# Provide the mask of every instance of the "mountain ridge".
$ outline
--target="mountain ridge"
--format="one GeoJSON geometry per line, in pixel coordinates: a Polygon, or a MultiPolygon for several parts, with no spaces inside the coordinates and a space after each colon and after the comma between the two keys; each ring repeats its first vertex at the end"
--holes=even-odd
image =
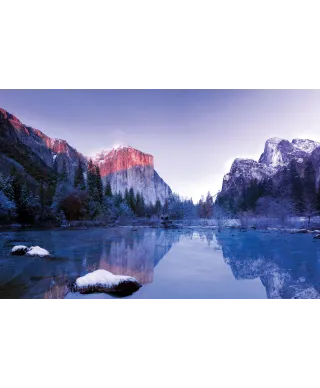
{"type": "Polygon", "coordinates": [[[238,158],[234,160],[229,172],[223,177],[222,187],[217,197],[217,203],[234,214],[249,211],[254,212],[258,210],[262,214],[262,207],[275,214],[281,212],[286,208],[287,213],[298,215],[307,214],[315,214],[320,211],[320,143],[309,139],[293,139],[290,143],[287,139],[271,138],[265,142],[264,150],[258,161],[251,159],[238,158]]]}
{"type": "MultiPolygon", "coordinates": [[[[52,138],[40,130],[24,124],[15,116],[3,108],[0,108],[0,122],[2,139],[6,138],[8,147],[15,146],[15,151],[11,153],[3,147],[0,150],[4,156],[17,162],[22,165],[27,175],[30,172],[29,163],[23,163],[23,157],[19,157],[19,150],[23,148],[25,154],[30,150],[29,156],[35,159],[34,164],[37,170],[48,170],[50,174],[61,174],[65,169],[69,182],[73,184],[77,168],[80,165],[86,174],[89,159],[101,168],[102,181],[106,184],[107,178],[111,183],[114,191],[124,193],[125,188],[132,188],[136,191],[140,191],[146,198],[148,202],[154,202],[158,199],[163,203],[168,196],[172,193],[170,187],[160,178],[158,174],[154,169],[154,160],[152,155],[148,154],[129,146],[120,146],[107,151],[103,150],[93,158],[87,157],[78,151],[73,147],[64,139],[52,138]],[[138,181],[144,178],[143,174],[147,174],[147,178],[142,182],[138,181]],[[104,158],[97,161],[97,155],[104,156],[104,158]],[[129,148],[131,157],[125,154],[129,148]],[[136,172],[130,172],[131,169],[136,170],[136,172]]],[[[31,174],[31,178],[38,180],[44,179],[43,174],[37,173],[35,177],[31,174]]],[[[8,166],[4,172],[8,173],[8,166]]],[[[7,164],[10,165],[10,159],[7,164]]]]}

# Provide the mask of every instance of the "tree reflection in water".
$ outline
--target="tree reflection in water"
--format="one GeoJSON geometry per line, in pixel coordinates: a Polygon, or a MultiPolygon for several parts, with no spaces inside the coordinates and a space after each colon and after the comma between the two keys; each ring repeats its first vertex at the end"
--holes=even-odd
{"type": "Polygon", "coordinates": [[[221,246],[225,262],[229,265],[236,280],[259,278],[266,290],[268,298],[320,298],[320,267],[319,263],[320,253],[320,245],[312,239],[311,235],[304,235],[274,232],[260,232],[252,231],[242,232],[229,230],[217,234],[217,241],[221,246]]]}

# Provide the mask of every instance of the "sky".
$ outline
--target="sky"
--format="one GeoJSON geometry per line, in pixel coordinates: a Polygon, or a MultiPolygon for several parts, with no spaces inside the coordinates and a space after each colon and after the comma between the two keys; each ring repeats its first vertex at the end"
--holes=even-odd
{"type": "Polygon", "coordinates": [[[294,138],[304,138],[320,141],[320,90],[0,90],[0,106],[16,116],[24,123],[40,130],[51,137],[65,139],[68,143],[86,156],[93,156],[102,150],[121,144],[129,145],[154,156],[155,168],[159,174],[170,186],[174,192],[197,201],[209,191],[215,195],[221,188],[223,176],[228,172],[234,159],[240,157],[258,159],[263,151],[265,142],[268,138],[278,137],[290,140],[294,138]]]}

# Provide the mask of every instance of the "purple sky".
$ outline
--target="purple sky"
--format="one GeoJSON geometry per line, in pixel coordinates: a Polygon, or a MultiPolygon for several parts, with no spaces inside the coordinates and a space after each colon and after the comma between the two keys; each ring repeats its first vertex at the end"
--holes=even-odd
{"type": "Polygon", "coordinates": [[[214,194],[220,189],[223,176],[229,169],[234,158],[243,157],[258,159],[263,150],[265,140],[271,137],[282,137],[291,140],[297,137],[320,141],[320,91],[306,90],[63,90],[0,90],[0,106],[15,115],[24,123],[41,130],[49,136],[65,139],[74,147],[84,154],[90,156],[102,150],[118,144],[128,144],[144,152],[154,155],[156,170],[174,191],[197,200],[209,190],[214,194]]]}

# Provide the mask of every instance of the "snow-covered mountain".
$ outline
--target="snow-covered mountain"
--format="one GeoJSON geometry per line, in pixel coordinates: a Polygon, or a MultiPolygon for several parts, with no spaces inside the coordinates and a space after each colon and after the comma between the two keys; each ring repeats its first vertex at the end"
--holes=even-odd
{"type": "Polygon", "coordinates": [[[254,179],[259,181],[280,175],[282,170],[289,165],[292,160],[296,161],[298,167],[301,166],[301,171],[307,160],[311,160],[315,168],[318,182],[320,177],[320,143],[306,139],[293,139],[292,142],[284,139],[274,138],[266,140],[264,151],[260,157],[258,162],[251,159],[235,159],[232,165],[229,173],[224,176],[221,193],[226,193],[232,190],[238,191],[242,189],[250,183],[254,179]]]}
{"type": "Polygon", "coordinates": [[[154,159],[152,155],[144,153],[130,146],[123,145],[110,150],[103,151],[95,156],[94,161],[100,168],[101,175],[104,182],[110,181],[113,192],[119,192],[124,193],[126,189],[133,188],[135,192],[139,192],[143,194],[146,202],[151,203],[155,203],[158,198],[162,204],[172,193],[170,187],[167,185],[154,169],[154,159]]]}

